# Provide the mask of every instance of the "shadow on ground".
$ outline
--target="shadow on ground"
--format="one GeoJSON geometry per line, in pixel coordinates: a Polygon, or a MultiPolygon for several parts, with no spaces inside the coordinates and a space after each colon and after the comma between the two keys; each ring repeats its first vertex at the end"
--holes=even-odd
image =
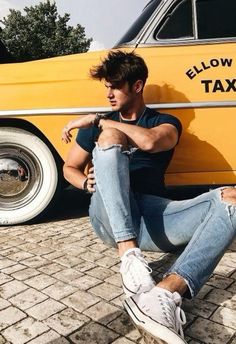
{"type": "Polygon", "coordinates": [[[88,215],[88,210],[91,196],[83,191],[70,186],[62,191],[55,204],[49,209],[48,213],[43,215],[40,219],[37,220],[37,223],[44,222],[48,222],[53,221],[70,219],[83,217],[88,215]]]}

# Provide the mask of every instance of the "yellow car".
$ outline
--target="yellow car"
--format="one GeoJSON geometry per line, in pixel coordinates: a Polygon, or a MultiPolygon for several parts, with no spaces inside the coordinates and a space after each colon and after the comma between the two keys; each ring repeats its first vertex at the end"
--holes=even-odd
{"type": "MultiPolygon", "coordinates": [[[[149,68],[149,76],[145,91],[145,100],[149,107],[173,114],[180,118],[184,128],[184,132],[166,176],[167,186],[236,184],[236,137],[235,133],[236,123],[236,0],[152,0],[145,8],[138,19],[115,47],[121,49],[134,50],[144,58],[149,68]]],[[[54,199],[62,185],[62,164],[69,147],[61,142],[61,129],[72,117],[92,112],[106,112],[110,110],[106,101],[104,87],[101,83],[91,80],[88,75],[89,68],[99,62],[105,51],[99,51],[23,63],[8,63],[0,65],[0,224],[16,224],[34,219],[44,211],[54,199]]]]}

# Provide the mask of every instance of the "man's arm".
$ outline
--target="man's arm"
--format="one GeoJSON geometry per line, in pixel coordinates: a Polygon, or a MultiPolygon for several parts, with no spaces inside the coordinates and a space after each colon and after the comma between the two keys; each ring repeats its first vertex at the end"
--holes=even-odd
{"type": "Polygon", "coordinates": [[[82,148],[75,142],[71,149],[70,150],[64,165],[63,168],[64,176],[67,181],[74,186],[80,189],[83,189],[84,183],[87,178],[87,177],[84,172],[85,168],[90,161],[91,161],[91,157],[90,153],[86,151],[82,148]]]}
{"type": "Polygon", "coordinates": [[[106,119],[100,119],[100,125],[102,129],[111,128],[115,128],[125,133],[129,140],[132,145],[139,148],[144,151],[149,151],[147,152],[154,153],[169,150],[173,148],[177,144],[178,140],[178,130],[174,125],[167,123],[162,124],[158,126],[151,128],[145,128],[125,123],[117,122],[112,120],[106,119]]]}
{"type": "MultiPolygon", "coordinates": [[[[177,144],[178,140],[178,130],[174,125],[167,123],[151,128],[145,128],[125,123],[115,121],[108,119],[100,119],[99,125],[102,129],[111,128],[115,128],[123,132],[129,138],[130,144],[144,151],[147,151],[151,153],[154,153],[172,149],[177,144]]],[[[63,130],[63,134],[62,138],[65,142],[69,142],[71,137],[70,132],[72,130],[75,128],[88,128],[93,126],[94,120],[96,115],[91,114],[82,117],[76,120],[69,122],[63,130]]]]}

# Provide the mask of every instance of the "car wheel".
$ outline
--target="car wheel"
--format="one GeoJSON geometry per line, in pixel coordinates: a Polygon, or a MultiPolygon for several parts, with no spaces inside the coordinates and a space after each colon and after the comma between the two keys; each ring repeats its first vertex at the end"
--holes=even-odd
{"type": "Polygon", "coordinates": [[[53,155],[49,148],[40,138],[33,134],[22,129],[6,127],[0,127],[0,225],[15,224],[26,222],[35,218],[47,208],[53,199],[58,186],[58,169],[53,155]]]}

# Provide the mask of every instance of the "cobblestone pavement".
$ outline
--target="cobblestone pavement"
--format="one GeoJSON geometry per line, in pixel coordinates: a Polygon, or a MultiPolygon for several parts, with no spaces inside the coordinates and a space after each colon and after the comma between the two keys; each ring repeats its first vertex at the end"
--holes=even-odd
{"type": "MultiPolygon", "coordinates": [[[[75,216],[63,216],[62,210],[62,216],[36,224],[5,227],[0,227],[0,344],[6,343],[21,344],[25,343],[36,344],[96,343],[103,344],[113,343],[122,344],[143,343],[141,336],[131,323],[122,306],[123,297],[119,272],[119,260],[114,249],[107,248],[93,233],[86,213],[75,216]]],[[[188,322],[185,328],[186,340],[191,344],[236,344],[236,240],[226,253],[214,272],[214,274],[194,301],[184,301],[183,307],[186,313],[188,322]]],[[[160,254],[147,252],[146,257],[152,264],[155,279],[159,280],[164,272],[170,265],[176,257],[169,254],[160,254]]]]}

